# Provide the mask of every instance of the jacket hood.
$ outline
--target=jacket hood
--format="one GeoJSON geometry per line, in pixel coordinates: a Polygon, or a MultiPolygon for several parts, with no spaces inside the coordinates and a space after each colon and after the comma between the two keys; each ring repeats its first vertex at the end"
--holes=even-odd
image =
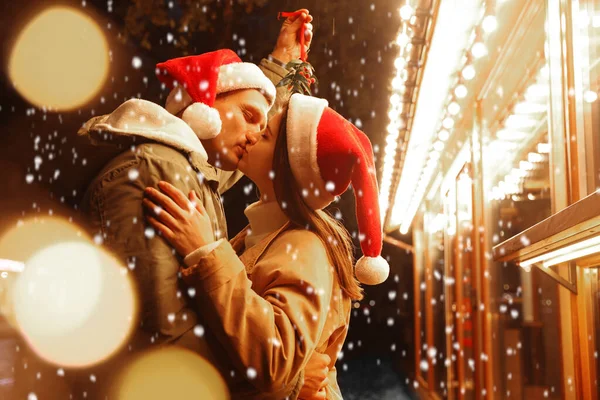
{"type": "Polygon", "coordinates": [[[171,114],[164,108],[152,102],[139,99],[131,99],[122,104],[110,114],[95,117],[86,122],[78,132],[78,135],[87,136],[96,144],[110,144],[115,137],[128,138],[138,138],[160,143],[188,153],[192,152],[199,154],[205,161],[209,158],[199,139],[191,128],[181,119],[171,114]]]}

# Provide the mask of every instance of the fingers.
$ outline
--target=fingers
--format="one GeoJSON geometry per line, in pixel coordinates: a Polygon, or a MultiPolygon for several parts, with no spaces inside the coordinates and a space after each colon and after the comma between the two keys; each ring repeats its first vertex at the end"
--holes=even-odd
{"type": "Polygon", "coordinates": [[[185,219],[183,209],[168,196],[157,190],[151,187],[147,187],[145,190],[145,194],[152,198],[155,204],[161,207],[174,217],[176,219],[185,219]]]}
{"type": "Polygon", "coordinates": [[[304,33],[305,39],[305,45],[307,48],[309,47],[313,37],[312,27],[311,29],[306,29],[304,33]]]}
{"type": "Polygon", "coordinates": [[[198,198],[195,191],[190,191],[189,196],[190,200],[195,207],[195,208],[201,215],[205,215],[206,211],[202,203],[198,198]]]}
{"type": "Polygon", "coordinates": [[[293,22],[300,18],[303,20],[307,18],[305,17],[309,15],[309,10],[307,9],[298,9],[287,19],[288,21],[293,22]]]}
{"type": "Polygon", "coordinates": [[[175,236],[174,235],[173,231],[159,221],[154,218],[154,217],[147,215],[146,218],[150,224],[156,231],[160,232],[163,237],[168,238],[172,238],[175,236]]]}
{"type": "Polygon", "coordinates": [[[149,210],[156,219],[168,227],[173,230],[176,225],[175,219],[168,212],[145,197],[142,201],[144,206],[149,210]]]}
{"type": "Polygon", "coordinates": [[[164,192],[183,209],[190,212],[190,205],[188,200],[184,194],[178,189],[169,183],[161,180],[158,184],[159,188],[164,192]]]}
{"type": "Polygon", "coordinates": [[[288,17],[285,22],[293,28],[298,29],[303,25],[301,24],[306,24],[310,23],[313,19],[308,10],[304,9],[303,10],[299,10],[295,12],[292,16],[288,17]]]}

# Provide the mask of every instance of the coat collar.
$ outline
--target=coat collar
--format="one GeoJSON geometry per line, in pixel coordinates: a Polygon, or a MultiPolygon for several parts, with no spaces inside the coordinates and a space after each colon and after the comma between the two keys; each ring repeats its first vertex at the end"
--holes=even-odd
{"type": "Polygon", "coordinates": [[[245,238],[250,227],[249,225],[245,228],[230,241],[233,248],[241,258],[246,267],[247,271],[252,270],[258,260],[275,239],[286,230],[290,229],[292,225],[290,221],[288,221],[281,227],[252,247],[246,250],[245,245],[245,238]]]}
{"type": "Polygon", "coordinates": [[[79,135],[88,135],[96,142],[112,141],[116,139],[131,138],[161,143],[187,153],[193,153],[197,154],[206,161],[208,157],[206,152],[199,139],[191,128],[181,119],[171,114],[164,108],[152,102],[139,99],[131,99],[122,104],[110,114],[95,117],[86,122],[78,132],[79,135]]]}
{"type": "Polygon", "coordinates": [[[78,131],[79,136],[88,136],[94,144],[136,145],[147,142],[157,142],[174,148],[186,155],[190,164],[197,174],[201,174],[200,179],[210,182],[211,187],[218,188],[218,175],[216,169],[207,162],[208,156],[202,144],[194,132],[184,121],[168,112],[162,107],[149,101],[138,99],[131,99],[122,104],[110,114],[95,117],[86,122],[78,131]]]}

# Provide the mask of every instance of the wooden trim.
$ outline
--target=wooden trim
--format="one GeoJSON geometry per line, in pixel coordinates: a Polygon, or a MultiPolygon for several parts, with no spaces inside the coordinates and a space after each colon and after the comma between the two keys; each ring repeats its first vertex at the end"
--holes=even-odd
{"type": "MultiPolygon", "coordinates": [[[[489,272],[489,263],[486,256],[489,233],[487,229],[474,229],[474,240],[475,264],[477,268],[478,304],[482,304],[484,308],[483,312],[477,312],[481,314],[480,323],[481,351],[488,356],[485,362],[478,357],[478,367],[482,375],[481,388],[485,389],[486,393],[492,398],[494,391],[493,371],[494,365],[492,338],[492,321],[490,307],[490,285],[488,280],[489,272]]],[[[486,127],[483,118],[481,100],[475,104],[476,111],[474,133],[472,137],[472,154],[474,198],[473,208],[474,212],[474,227],[486,227],[485,209],[486,205],[485,184],[483,177],[483,132],[486,127]]]]}
{"type": "Polygon", "coordinates": [[[581,393],[584,399],[594,400],[598,399],[595,381],[597,375],[595,360],[593,354],[595,350],[596,336],[594,322],[593,299],[592,286],[589,281],[592,279],[597,279],[597,271],[588,269],[577,268],[577,273],[578,285],[581,289],[581,295],[575,297],[579,316],[579,347],[581,370],[581,393]]]}
{"type": "Polygon", "coordinates": [[[435,389],[434,366],[429,357],[429,349],[434,347],[433,322],[433,314],[431,304],[432,294],[433,290],[432,283],[432,264],[430,247],[431,249],[431,235],[428,231],[424,236],[426,237],[425,266],[425,275],[424,275],[426,287],[425,294],[425,306],[426,334],[427,346],[426,359],[429,366],[427,376],[429,391],[434,393],[435,389]]]}
{"type": "Polygon", "coordinates": [[[390,244],[403,249],[409,252],[414,253],[414,248],[413,246],[408,244],[389,235],[384,235],[383,240],[383,242],[390,244]]]}
{"type": "MultiPolygon", "coordinates": [[[[450,365],[446,368],[447,374],[447,379],[446,384],[448,395],[448,400],[454,400],[454,387],[453,382],[454,378],[453,374],[454,362],[452,362],[453,348],[452,346],[451,335],[445,334],[446,344],[446,358],[450,361],[450,365]]],[[[444,287],[445,299],[444,303],[445,309],[445,326],[453,326],[453,317],[450,300],[454,298],[453,289],[454,288],[444,282],[444,287]]],[[[450,271],[451,259],[452,249],[452,242],[447,233],[447,225],[444,228],[445,233],[444,234],[444,276],[447,277],[451,276],[450,271]]],[[[444,213],[447,217],[450,213],[448,201],[451,191],[448,191],[442,195],[442,200],[444,213]]]]}
{"type": "MultiPolygon", "coordinates": [[[[563,105],[565,114],[565,139],[568,170],[569,194],[569,204],[572,204],[581,199],[582,195],[580,185],[580,168],[578,156],[578,149],[579,135],[576,134],[577,130],[576,105],[575,99],[571,100],[568,92],[574,88],[573,54],[572,19],[573,17],[570,6],[571,0],[561,0],[561,15],[565,17],[561,19],[561,32],[564,32],[564,37],[561,41],[563,57],[562,61],[564,74],[563,78],[566,82],[564,87],[568,89],[564,92],[565,98],[563,105]]],[[[585,169],[581,172],[586,173],[585,169]]]]}
{"type": "MultiPolygon", "coordinates": [[[[589,76],[585,77],[583,71],[591,60],[587,59],[583,60],[582,52],[573,52],[573,49],[577,49],[581,48],[582,44],[579,40],[578,33],[575,33],[572,21],[572,17],[580,8],[580,0],[572,0],[571,3],[570,15],[567,19],[568,26],[567,47],[571,51],[567,52],[567,66],[570,72],[569,76],[572,81],[572,86],[574,94],[572,103],[572,107],[569,107],[569,112],[570,128],[576,138],[576,143],[573,143],[572,150],[576,152],[577,158],[578,182],[579,198],[586,196],[595,190],[595,184],[596,180],[594,171],[595,157],[595,148],[593,137],[594,134],[593,129],[586,129],[592,127],[591,115],[585,113],[585,107],[583,96],[585,86],[583,82],[584,80],[589,82],[589,76]]],[[[589,53],[589,48],[584,51],[589,53]]],[[[571,171],[572,174],[577,171],[571,171]]]]}
{"type": "Polygon", "coordinates": [[[530,228],[493,247],[492,253],[495,261],[523,260],[525,256],[530,257],[555,249],[593,235],[600,230],[600,191],[594,193],[553,215],[530,228]]]}
{"type": "MultiPolygon", "coordinates": [[[[424,268],[424,264],[419,262],[422,256],[422,252],[413,252],[414,278],[414,296],[415,302],[414,306],[415,312],[415,333],[414,331],[415,339],[415,376],[418,381],[423,379],[422,377],[420,365],[422,346],[420,337],[421,327],[421,319],[419,316],[421,296],[420,285],[420,267],[424,268]]],[[[424,243],[424,234],[421,228],[413,229],[413,241],[417,247],[423,248],[424,243]]],[[[427,389],[427,384],[424,380],[424,389],[427,389]]],[[[424,215],[419,215],[419,222],[422,217],[424,215]]]]}

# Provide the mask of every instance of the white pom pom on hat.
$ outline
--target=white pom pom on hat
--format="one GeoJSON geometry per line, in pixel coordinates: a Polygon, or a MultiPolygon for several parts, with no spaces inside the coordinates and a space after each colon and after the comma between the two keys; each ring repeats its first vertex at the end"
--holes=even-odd
{"type": "Polygon", "coordinates": [[[187,107],[180,118],[188,124],[200,139],[210,139],[215,137],[221,132],[222,122],[219,113],[216,109],[200,102],[196,102],[187,107]]]}
{"type": "Polygon", "coordinates": [[[362,256],[355,265],[355,274],[358,280],[363,283],[369,285],[376,285],[385,281],[389,275],[389,266],[386,260],[380,256],[374,257],[362,256]]]}

